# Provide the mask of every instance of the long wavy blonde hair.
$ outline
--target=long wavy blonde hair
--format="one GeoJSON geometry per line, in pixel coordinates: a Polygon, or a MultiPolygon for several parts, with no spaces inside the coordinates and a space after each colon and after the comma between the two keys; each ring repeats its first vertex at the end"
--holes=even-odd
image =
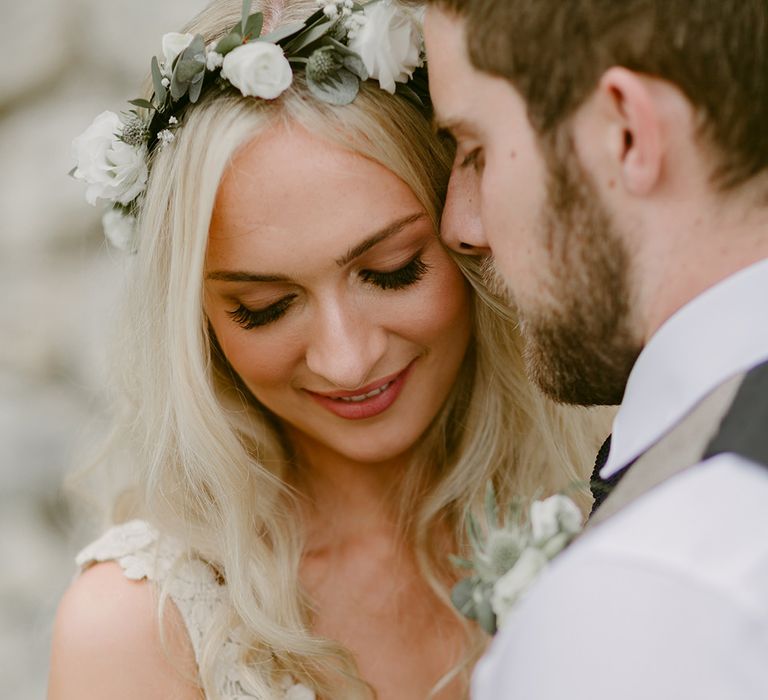
{"type": "MultiPolygon", "coordinates": [[[[279,678],[286,673],[316,690],[320,697],[338,699],[370,697],[371,689],[359,679],[352,655],[338,643],[312,635],[311,601],[300,587],[298,573],[303,547],[296,495],[290,484],[291,454],[276,423],[243,386],[216,346],[203,311],[203,273],[209,225],[220,178],[236,150],[260,132],[279,122],[296,124],[383,165],[408,184],[437,226],[453,153],[433,132],[427,116],[408,101],[365,83],[353,105],[333,107],[314,100],[297,74],[293,87],[272,103],[228,93],[209,94],[185,114],[175,141],[155,153],[140,223],[139,252],[129,261],[128,287],[115,350],[116,422],[108,456],[126,458],[127,483],[110,514],[114,522],[141,516],[182,541],[226,580],[226,607],[203,644],[199,681],[208,698],[216,699],[215,672],[224,638],[237,626],[247,649],[245,682],[248,692],[260,698],[280,697],[279,678]]],[[[541,395],[525,377],[518,332],[497,300],[479,284],[474,297],[474,337],[451,395],[422,439],[399,491],[397,507],[403,536],[416,554],[423,576],[448,608],[452,577],[443,534],[447,525],[457,552],[466,547],[462,522],[469,511],[479,510],[487,481],[494,481],[500,500],[525,499],[566,489],[584,478],[596,445],[595,421],[584,409],[558,407],[541,395]]],[[[239,18],[242,0],[216,0],[185,29],[210,41],[222,36],[239,18]]],[[[317,7],[314,0],[261,3],[268,27],[306,18],[317,7]]],[[[467,623],[467,670],[483,644],[482,634],[467,623]]],[[[473,282],[478,275],[474,261],[461,261],[473,282]]]]}

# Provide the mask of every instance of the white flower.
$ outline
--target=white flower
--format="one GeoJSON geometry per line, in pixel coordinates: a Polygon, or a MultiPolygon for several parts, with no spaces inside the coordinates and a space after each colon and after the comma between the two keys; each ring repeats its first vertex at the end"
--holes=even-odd
{"type": "Polygon", "coordinates": [[[144,191],[148,177],[147,154],[147,145],[130,146],[119,139],[124,126],[118,115],[108,110],[98,115],[85,132],[73,140],[73,155],[77,166],[73,173],[74,177],[87,183],[86,200],[93,205],[98,198],[127,205],[144,191]]]}
{"type": "Polygon", "coordinates": [[[105,235],[109,242],[118,249],[128,252],[134,252],[136,245],[136,217],[125,214],[118,208],[114,208],[106,211],[102,219],[102,223],[105,235]]]}
{"type": "Polygon", "coordinates": [[[206,69],[209,71],[213,71],[219,68],[223,65],[224,56],[212,49],[208,49],[206,53],[206,69]]]}
{"type": "Polygon", "coordinates": [[[164,68],[167,75],[171,75],[174,60],[190,45],[195,36],[189,33],[185,34],[172,32],[165,34],[162,38],[162,49],[164,57],[164,68]]]}
{"type": "Polygon", "coordinates": [[[169,144],[174,141],[175,137],[174,133],[168,129],[164,129],[158,133],[157,137],[161,144],[165,145],[169,144]]]}
{"type": "Polygon", "coordinates": [[[381,88],[391,93],[395,92],[395,82],[405,83],[412,75],[414,70],[422,64],[422,37],[420,24],[417,18],[412,12],[400,7],[392,0],[381,0],[365,6],[363,12],[364,23],[353,31],[349,45],[350,49],[360,56],[370,76],[378,80],[381,88]]]}
{"type": "Polygon", "coordinates": [[[548,563],[547,557],[538,549],[530,547],[525,549],[513,567],[494,584],[491,600],[491,605],[497,618],[497,624],[500,629],[503,625],[506,618],[515,604],[548,563]]]}
{"type": "Polygon", "coordinates": [[[253,96],[265,99],[275,99],[291,85],[293,75],[290,65],[280,46],[268,42],[256,41],[238,47],[229,52],[224,58],[221,75],[239,90],[245,96],[253,96]]]}
{"type": "Polygon", "coordinates": [[[581,530],[582,518],[581,512],[571,499],[562,495],[555,495],[543,501],[535,501],[531,504],[530,513],[530,518],[533,540],[536,545],[541,546],[560,533],[564,533],[569,536],[576,535],[581,530]]]}

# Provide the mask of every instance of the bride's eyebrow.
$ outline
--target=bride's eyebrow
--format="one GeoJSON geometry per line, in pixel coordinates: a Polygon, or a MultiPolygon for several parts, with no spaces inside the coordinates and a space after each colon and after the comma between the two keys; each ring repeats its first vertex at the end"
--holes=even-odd
{"type": "Polygon", "coordinates": [[[346,265],[386,239],[400,232],[409,225],[416,222],[427,218],[425,213],[419,212],[404,217],[399,219],[373,234],[360,243],[351,248],[341,257],[334,262],[340,267],[346,265]]]}
{"type": "MultiPolygon", "coordinates": [[[[338,266],[342,267],[362,255],[373,247],[394,235],[398,234],[409,225],[427,218],[425,212],[419,212],[401,218],[374,233],[363,241],[351,248],[341,257],[335,261],[338,266]]],[[[266,274],[258,274],[242,271],[225,271],[214,271],[206,274],[206,279],[228,282],[241,283],[259,282],[274,283],[290,282],[289,278],[280,275],[266,274]]]]}

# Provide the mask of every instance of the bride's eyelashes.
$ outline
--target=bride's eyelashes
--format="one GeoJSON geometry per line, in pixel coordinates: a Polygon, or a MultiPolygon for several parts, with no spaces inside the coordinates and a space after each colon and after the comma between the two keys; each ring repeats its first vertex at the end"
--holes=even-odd
{"type": "Polygon", "coordinates": [[[245,306],[241,302],[235,310],[227,312],[230,317],[239,325],[246,330],[250,330],[257,327],[264,326],[277,320],[285,314],[292,302],[298,295],[292,294],[285,297],[265,308],[256,310],[251,309],[245,306]]]}
{"type": "Polygon", "coordinates": [[[428,270],[429,266],[423,259],[420,252],[405,265],[395,271],[382,272],[370,270],[362,270],[360,273],[361,278],[366,282],[374,285],[384,290],[396,290],[405,288],[414,284],[421,280],[428,270]]]}
{"type": "MultiPolygon", "coordinates": [[[[423,260],[421,252],[404,265],[396,270],[384,272],[371,270],[362,270],[359,274],[362,280],[383,290],[398,290],[406,288],[415,284],[422,279],[429,269],[429,265],[423,260]]],[[[285,315],[294,300],[299,295],[291,294],[262,309],[251,309],[240,303],[236,309],[226,312],[232,320],[246,330],[250,330],[273,323],[285,315]]]]}

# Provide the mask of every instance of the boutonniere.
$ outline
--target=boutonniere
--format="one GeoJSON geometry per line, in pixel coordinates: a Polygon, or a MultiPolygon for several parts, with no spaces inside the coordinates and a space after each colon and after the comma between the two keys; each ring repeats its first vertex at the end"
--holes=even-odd
{"type": "Polygon", "coordinates": [[[569,544],[582,529],[582,513],[571,499],[563,495],[555,495],[545,500],[534,500],[527,511],[518,504],[511,505],[506,514],[500,515],[492,485],[488,485],[485,500],[486,527],[482,528],[471,514],[467,517],[467,531],[472,550],[471,559],[452,556],[451,560],[456,566],[474,572],[454,585],[451,597],[454,606],[467,618],[477,621],[486,632],[493,634],[502,627],[512,608],[551,560],[569,544]]]}

